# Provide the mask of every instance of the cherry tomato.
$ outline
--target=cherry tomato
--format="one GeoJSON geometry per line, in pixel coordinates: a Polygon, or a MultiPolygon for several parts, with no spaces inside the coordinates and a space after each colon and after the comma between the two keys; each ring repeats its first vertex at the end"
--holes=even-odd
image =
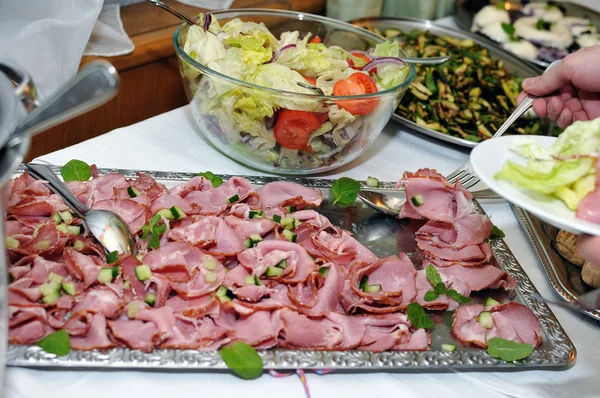
{"type": "Polygon", "coordinates": [[[317,36],[313,37],[310,41],[310,43],[316,44],[321,43],[321,38],[320,40],[319,36],[317,36]]]}
{"type": "MultiPolygon", "coordinates": [[[[371,60],[365,55],[361,53],[353,52],[350,53],[355,57],[363,59],[365,61],[365,65],[369,63],[371,60]]],[[[353,61],[352,58],[349,58],[348,61],[349,66],[354,69],[359,70],[363,70],[361,69],[365,66],[356,66],[353,61]]]]}
{"type": "MultiPolygon", "coordinates": [[[[353,73],[348,79],[339,81],[334,85],[333,92],[334,96],[347,96],[368,94],[373,93],[378,91],[375,81],[370,77],[362,73],[353,73]]],[[[336,101],[336,104],[354,115],[362,115],[367,114],[374,110],[378,105],[380,100],[379,98],[373,98],[369,99],[349,100],[342,100],[336,101]]]]}
{"type": "Polygon", "coordinates": [[[309,77],[303,76],[306,81],[310,84],[314,86],[316,86],[316,79],[312,77],[309,77]]]}
{"type": "Polygon", "coordinates": [[[302,150],[306,148],[310,133],[320,127],[319,119],[312,113],[285,109],[280,114],[274,129],[274,135],[277,142],[284,147],[290,149],[302,150]]]}

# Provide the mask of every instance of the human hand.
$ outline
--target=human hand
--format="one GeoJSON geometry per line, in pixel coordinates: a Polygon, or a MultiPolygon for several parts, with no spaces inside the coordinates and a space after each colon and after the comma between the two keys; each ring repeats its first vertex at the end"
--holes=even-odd
{"type": "Polygon", "coordinates": [[[597,267],[600,267],[600,236],[581,235],[577,237],[576,248],[578,253],[585,259],[589,262],[593,264],[597,267]]]}
{"type": "Polygon", "coordinates": [[[525,79],[522,85],[523,90],[517,100],[517,104],[521,103],[526,96],[530,94],[540,97],[533,102],[533,110],[538,116],[555,121],[560,128],[565,128],[576,121],[592,120],[600,116],[600,45],[583,48],[574,53],[568,55],[553,69],[538,77],[525,79]]]}

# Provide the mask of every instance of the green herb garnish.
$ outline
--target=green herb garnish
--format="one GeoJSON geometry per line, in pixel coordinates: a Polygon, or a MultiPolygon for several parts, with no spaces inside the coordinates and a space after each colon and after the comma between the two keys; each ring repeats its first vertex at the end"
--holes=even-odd
{"type": "Polygon", "coordinates": [[[425,312],[425,311],[421,305],[415,302],[413,302],[408,305],[407,310],[407,315],[411,323],[414,327],[418,329],[422,328],[427,329],[433,327],[433,322],[429,316],[425,312]]]}
{"type": "Polygon", "coordinates": [[[109,264],[116,262],[118,258],[118,251],[113,251],[111,252],[106,254],[106,263],[109,264]]]}
{"type": "Polygon", "coordinates": [[[516,42],[521,40],[515,36],[515,29],[513,25],[509,23],[506,23],[502,22],[501,25],[503,29],[507,34],[509,37],[511,41],[516,42]]]}
{"type": "Polygon", "coordinates": [[[76,181],[88,181],[91,176],[91,168],[88,164],[81,160],[73,159],[66,163],[61,169],[61,176],[65,182],[76,181]]]}
{"type": "Polygon", "coordinates": [[[211,172],[209,171],[205,171],[207,172],[201,172],[196,175],[201,176],[211,182],[213,188],[214,187],[215,188],[223,184],[223,180],[219,177],[215,175],[211,172]]]}
{"type": "Polygon", "coordinates": [[[64,330],[59,330],[50,334],[38,342],[37,345],[41,347],[45,351],[51,354],[54,354],[58,356],[62,356],[67,355],[70,351],[71,347],[70,342],[70,337],[68,333],[64,330]]]}
{"type": "Polygon", "coordinates": [[[490,234],[490,238],[503,238],[505,237],[505,233],[502,230],[495,226],[492,226],[492,229],[490,234]]]}
{"type": "Polygon", "coordinates": [[[150,239],[148,243],[148,247],[152,249],[157,249],[160,245],[160,239],[162,235],[166,230],[166,225],[164,224],[163,224],[155,226],[152,230],[152,233],[150,237],[150,239]]]}
{"type": "Polygon", "coordinates": [[[254,348],[243,342],[239,341],[227,346],[223,347],[221,351],[221,356],[226,365],[231,369],[239,376],[244,379],[254,379],[259,377],[263,371],[263,365],[262,360],[254,348]]]}
{"type": "Polygon", "coordinates": [[[551,29],[552,25],[552,23],[544,20],[543,19],[539,19],[536,24],[536,29],[539,30],[544,30],[548,31],[551,29]]]}
{"type": "Polygon", "coordinates": [[[506,361],[516,361],[527,357],[533,352],[534,348],[531,344],[519,343],[508,340],[498,337],[493,337],[486,343],[488,344],[487,353],[492,357],[506,361]]]}
{"type": "Polygon", "coordinates": [[[503,10],[505,9],[505,1],[501,1],[496,4],[496,9],[503,10]]]}
{"type": "Polygon", "coordinates": [[[445,294],[449,297],[453,299],[457,302],[461,304],[467,303],[471,301],[471,298],[464,296],[459,293],[454,289],[448,289],[444,283],[439,273],[431,263],[426,268],[426,274],[427,278],[434,289],[429,291],[425,293],[424,298],[425,301],[432,301],[437,299],[441,295],[445,294]]]}
{"type": "Polygon", "coordinates": [[[160,221],[161,217],[159,214],[155,215],[149,220],[148,224],[142,225],[141,229],[143,233],[142,235],[142,239],[145,239],[152,234],[152,231],[155,225],[160,221]]]}
{"type": "Polygon", "coordinates": [[[333,203],[334,205],[338,204],[342,206],[347,206],[351,205],[355,202],[357,198],[357,194],[361,187],[359,182],[353,179],[346,177],[342,177],[334,181],[331,188],[331,193],[333,196],[333,203]]]}

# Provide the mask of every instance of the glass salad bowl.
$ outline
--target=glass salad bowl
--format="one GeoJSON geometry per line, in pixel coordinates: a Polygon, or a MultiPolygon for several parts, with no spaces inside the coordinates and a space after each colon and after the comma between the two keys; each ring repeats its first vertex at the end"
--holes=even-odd
{"type": "Polygon", "coordinates": [[[198,15],[199,26],[180,25],[174,33],[173,41],[186,94],[199,129],[210,143],[229,157],[250,167],[271,173],[302,175],[324,172],[344,165],[361,155],[374,141],[384,128],[415,75],[414,65],[402,63],[397,57],[405,56],[394,41],[387,42],[382,38],[368,31],[343,22],[315,15],[288,11],[257,9],[237,9],[198,15]]]}

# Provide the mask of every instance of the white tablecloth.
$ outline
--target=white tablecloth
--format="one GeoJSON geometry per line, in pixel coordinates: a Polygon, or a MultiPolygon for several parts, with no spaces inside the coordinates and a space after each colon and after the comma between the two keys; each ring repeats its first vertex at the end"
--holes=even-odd
{"type": "MultiPolygon", "coordinates": [[[[550,304],[556,316],[577,348],[577,360],[572,368],[562,371],[485,372],[429,374],[380,373],[358,374],[330,374],[323,376],[308,372],[307,377],[312,397],[374,397],[443,397],[447,398],[540,397],[600,397],[600,329],[597,322],[550,304]]],[[[75,397],[96,398],[117,397],[140,398],[193,396],[198,398],[217,397],[302,398],[306,396],[298,377],[276,378],[266,374],[254,381],[244,381],[230,374],[117,371],[47,371],[8,367],[4,389],[5,398],[56,398],[75,397]]],[[[193,172],[210,170],[216,173],[264,175],[227,158],[211,147],[198,133],[187,106],[36,159],[60,165],[75,157],[100,167],[151,170],[193,172]]],[[[435,168],[445,175],[468,159],[468,151],[407,132],[394,122],[390,122],[371,148],[351,164],[318,177],[334,179],[344,175],[361,180],[370,175],[385,181],[396,181],[404,171],[425,167],[435,168]]],[[[483,207],[496,225],[506,233],[506,242],[541,294],[549,298],[558,299],[515,217],[507,203],[483,203],[483,207]]],[[[600,8],[597,0],[577,0],[591,7],[600,8]]]]}

